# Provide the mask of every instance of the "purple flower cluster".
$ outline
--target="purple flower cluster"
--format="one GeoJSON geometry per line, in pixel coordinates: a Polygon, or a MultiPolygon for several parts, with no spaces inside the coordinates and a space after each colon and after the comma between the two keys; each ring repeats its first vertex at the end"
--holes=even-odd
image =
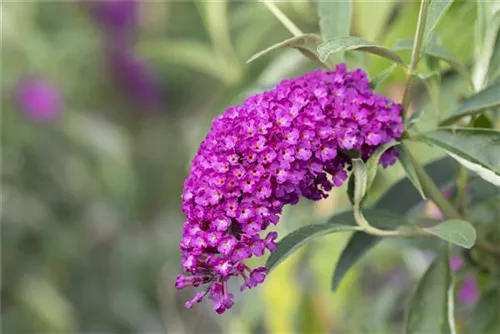
{"type": "MultiPolygon", "coordinates": [[[[225,113],[214,120],[210,132],[201,145],[193,161],[190,175],[185,182],[182,208],[187,218],[180,246],[183,256],[181,264],[187,275],[177,275],[176,288],[206,284],[207,288],[185,304],[190,308],[208,294],[217,313],[222,313],[233,305],[232,294],[228,292],[227,281],[231,276],[239,276],[244,280],[240,290],[254,287],[265,280],[265,267],[253,269],[243,263],[252,256],[262,256],[266,250],[275,251],[277,233],[259,234],[273,224],[277,224],[284,205],[297,203],[302,196],[312,200],[326,198],[331,188],[341,186],[346,179],[350,160],[346,152],[357,149],[366,160],[378,146],[401,136],[403,128],[400,105],[371,91],[366,73],[359,69],[348,73],[345,64],[339,64],[335,70],[328,72],[317,70],[297,78],[283,81],[273,89],[250,97],[243,104],[228,108],[225,113]]],[[[381,160],[384,167],[393,163],[397,157],[395,150],[388,150],[381,160]]]]}

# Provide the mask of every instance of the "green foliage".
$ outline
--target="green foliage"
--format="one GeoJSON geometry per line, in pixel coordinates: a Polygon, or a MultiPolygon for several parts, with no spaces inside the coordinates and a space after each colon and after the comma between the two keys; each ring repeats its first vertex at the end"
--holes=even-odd
{"type": "Polygon", "coordinates": [[[448,254],[444,254],[436,259],[430,266],[418,283],[411,299],[408,307],[404,333],[411,334],[444,333],[442,334],[455,333],[453,314],[454,301],[453,290],[453,285],[448,254]]]}
{"type": "Polygon", "coordinates": [[[382,145],[377,148],[372,154],[366,163],[366,188],[365,192],[369,190],[374,182],[382,155],[390,148],[395,146],[399,144],[398,142],[394,141],[382,145]]]}
{"type": "Polygon", "coordinates": [[[424,230],[446,241],[459,246],[470,249],[475,243],[476,239],[476,233],[474,228],[469,222],[461,220],[447,220],[435,226],[429,228],[425,228],[424,230]]]}
{"type": "Polygon", "coordinates": [[[500,186],[500,132],[495,130],[466,128],[441,128],[433,131],[420,134],[419,138],[435,145],[445,150],[451,156],[467,168],[477,173],[486,180],[492,183],[500,186]]]}

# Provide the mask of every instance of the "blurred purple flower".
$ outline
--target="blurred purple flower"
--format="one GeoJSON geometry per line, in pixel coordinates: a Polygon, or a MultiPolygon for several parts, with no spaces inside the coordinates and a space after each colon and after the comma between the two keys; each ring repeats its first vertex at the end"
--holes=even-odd
{"type": "Polygon", "coordinates": [[[478,286],[476,278],[473,274],[469,274],[465,279],[462,284],[458,292],[458,299],[460,303],[468,304],[472,304],[476,302],[480,296],[480,292],[478,286]]]}
{"type": "Polygon", "coordinates": [[[141,108],[150,109],[161,106],[162,102],[162,93],[160,88],[160,84],[150,64],[136,56],[126,43],[115,43],[109,50],[108,60],[111,72],[114,77],[116,82],[124,92],[127,95],[141,108]]]}
{"type": "MultiPolygon", "coordinates": [[[[458,301],[464,304],[475,303],[479,297],[480,293],[479,289],[475,275],[471,273],[471,274],[467,275],[465,279],[459,288],[458,293],[458,301]]],[[[450,261],[451,270],[455,271],[459,270],[463,266],[463,261],[461,257],[457,256],[451,256],[450,261]]]]}
{"type": "Polygon", "coordinates": [[[93,3],[93,12],[95,17],[101,24],[114,33],[121,33],[126,32],[134,28],[137,22],[139,2],[135,0],[109,0],[107,1],[98,1],[93,3]]]}
{"type": "Polygon", "coordinates": [[[59,88],[47,80],[41,77],[30,77],[21,80],[16,88],[16,101],[19,107],[30,120],[37,122],[49,122],[58,118],[62,111],[63,107],[63,101],[59,88]]]}

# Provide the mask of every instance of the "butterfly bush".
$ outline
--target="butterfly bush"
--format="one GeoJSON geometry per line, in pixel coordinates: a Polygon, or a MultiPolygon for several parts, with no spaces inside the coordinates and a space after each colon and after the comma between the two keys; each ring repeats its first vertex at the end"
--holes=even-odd
{"type": "MultiPolygon", "coordinates": [[[[183,256],[181,263],[185,273],[177,276],[176,288],[205,285],[205,289],[198,293],[185,305],[190,308],[206,296],[213,301],[215,312],[222,313],[233,305],[233,295],[228,291],[227,280],[234,276],[242,278],[241,290],[254,287],[263,282],[266,275],[265,267],[251,268],[244,261],[254,256],[262,256],[267,248],[272,253],[276,247],[277,232],[262,233],[272,224],[276,224],[285,205],[298,203],[300,196],[315,201],[327,197],[332,187],[340,187],[346,179],[351,162],[347,153],[352,150],[360,151],[362,159],[367,159],[376,148],[399,137],[403,130],[400,105],[370,90],[367,74],[359,69],[349,72],[344,64],[339,64],[334,71],[317,70],[296,78],[283,81],[273,89],[250,97],[243,104],[228,108],[224,114],[214,119],[210,132],[201,145],[192,163],[191,173],[185,182],[182,198],[182,209],[186,216],[180,246],[183,256]]],[[[381,164],[385,167],[394,163],[397,157],[395,150],[389,150],[381,157],[381,164]]]]}

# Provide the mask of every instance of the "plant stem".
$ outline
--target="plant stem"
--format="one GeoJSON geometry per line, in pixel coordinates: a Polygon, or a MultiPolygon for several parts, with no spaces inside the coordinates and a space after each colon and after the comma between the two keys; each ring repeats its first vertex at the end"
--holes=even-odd
{"type": "Polygon", "coordinates": [[[289,30],[292,35],[297,36],[301,35],[304,33],[281,11],[272,1],[266,0],[258,0],[261,2],[265,5],[280,22],[289,30]]]}
{"type": "Polygon", "coordinates": [[[425,170],[416,160],[413,156],[409,150],[408,155],[415,169],[417,175],[421,182],[423,190],[426,196],[433,201],[448,219],[457,219],[461,218],[461,216],[454,207],[449,201],[442,193],[435,183],[425,170]]]}
{"type": "Polygon", "coordinates": [[[407,71],[407,81],[403,98],[403,112],[406,112],[408,108],[411,101],[411,94],[415,72],[416,72],[418,64],[420,57],[424,34],[425,26],[427,18],[427,11],[430,1],[431,0],[421,0],[421,4],[418,19],[414,43],[411,56],[410,65],[407,71]]]}
{"type": "Polygon", "coordinates": [[[395,230],[384,230],[374,227],[367,222],[360,209],[359,204],[355,204],[353,208],[355,220],[359,227],[359,230],[368,234],[377,236],[382,237],[403,237],[422,236],[431,235],[424,230],[407,231],[395,230]]]}

